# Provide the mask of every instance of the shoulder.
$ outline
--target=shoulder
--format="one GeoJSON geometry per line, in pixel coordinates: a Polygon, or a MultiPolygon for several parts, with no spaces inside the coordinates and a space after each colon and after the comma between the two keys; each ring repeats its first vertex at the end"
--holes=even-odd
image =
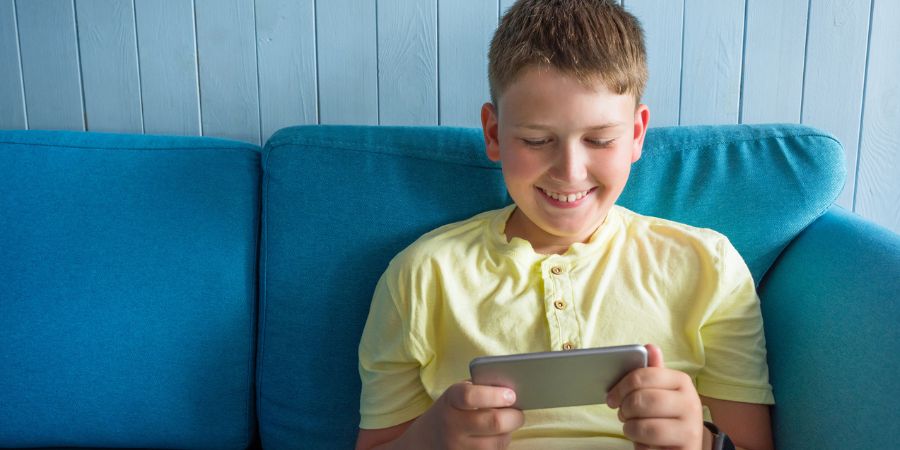
{"type": "Polygon", "coordinates": [[[444,225],[421,236],[395,256],[390,262],[389,270],[409,270],[413,268],[420,268],[442,263],[484,245],[486,236],[498,215],[502,215],[505,209],[487,211],[464,220],[444,225]]]}
{"type": "Polygon", "coordinates": [[[723,246],[730,246],[730,242],[726,236],[713,229],[694,226],[684,223],[657,217],[640,214],[618,206],[618,211],[630,235],[636,237],[642,237],[654,242],[667,242],[696,245],[701,243],[703,247],[717,248],[723,246]]]}

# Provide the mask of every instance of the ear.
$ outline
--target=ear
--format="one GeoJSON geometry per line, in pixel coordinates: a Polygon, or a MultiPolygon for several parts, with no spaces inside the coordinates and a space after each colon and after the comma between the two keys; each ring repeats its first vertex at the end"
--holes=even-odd
{"type": "Polygon", "coordinates": [[[634,118],[634,130],[632,156],[632,164],[641,158],[642,153],[642,149],[649,121],[649,108],[644,104],[639,104],[635,111],[634,118]]]}
{"type": "Polygon", "coordinates": [[[485,143],[486,154],[490,160],[495,162],[500,160],[500,152],[498,134],[498,118],[495,106],[489,102],[483,104],[481,111],[481,119],[485,143]]]}

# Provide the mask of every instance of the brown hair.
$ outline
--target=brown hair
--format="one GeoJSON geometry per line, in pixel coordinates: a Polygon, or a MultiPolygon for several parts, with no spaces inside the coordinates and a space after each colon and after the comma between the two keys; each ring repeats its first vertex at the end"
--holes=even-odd
{"type": "Polygon", "coordinates": [[[595,86],[598,81],[617,94],[632,94],[638,104],[648,77],[643,33],[638,20],[616,2],[609,0],[519,0],[505,14],[491,41],[488,68],[491,100],[496,105],[501,94],[512,84],[523,69],[533,66],[552,67],[576,78],[587,86],[595,86]]]}

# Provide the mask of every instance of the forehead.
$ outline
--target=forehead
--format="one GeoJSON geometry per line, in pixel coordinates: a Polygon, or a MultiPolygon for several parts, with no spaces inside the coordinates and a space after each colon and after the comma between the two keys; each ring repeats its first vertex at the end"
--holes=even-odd
{"type": "Polygon", "coordinates": [[[635,103],[631,94],[617,94],[601,82],[586,83],[572,75],[561,72],[551,67],[531,67],[522,71],[500,96],[497,106],[502,115],[517,122],[540,119],[544,121],[592,122],[596,121],[613,122],[629,117],[633,114],[635,103]]]}

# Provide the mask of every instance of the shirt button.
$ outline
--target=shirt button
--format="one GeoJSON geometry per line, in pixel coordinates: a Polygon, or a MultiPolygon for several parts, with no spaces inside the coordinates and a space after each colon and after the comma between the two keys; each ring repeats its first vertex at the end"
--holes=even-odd
{"type": "Polygon", "coordinates": [[[567,342],[562,345],[563,350],[571,350],[575,348],[574,344],[570,343],[572,342],[567,342]]]}
{"type": "Polygon", "coordinates": [[[555,266],[550,269],[551,273],[555,275],[559,275],[563,273],[563,269],[562,268],[558,266],[555,266]]]}
{"type": "Polygon", "coordinates": [[[554,307],[559,310],[564,310],[566,307],[566,302],[562,300],[558,300],[554,302],[554,307]]]}

